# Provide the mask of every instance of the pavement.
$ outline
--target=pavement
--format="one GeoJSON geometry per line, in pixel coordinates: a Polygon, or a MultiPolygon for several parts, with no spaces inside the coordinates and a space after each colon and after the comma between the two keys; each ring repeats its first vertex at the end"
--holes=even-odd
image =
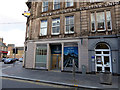
{"type": "Polygon", "coordinates": [[[63,72],[52,70],[50,71],[40,70],[26,69],[22,67],[22,64],[18,64],[14,66],[12,66],[12,65],[2,69],[2,77],[6,77],[11,78],[18,79],[31,81],[38,82],[53,84],[66,86],[82,88],[91,89],[101,89],[106,90],[104,89],[113,90],[119,90],[120,88],[119,89],[120,84],[119,79],[120,81],[120,76],[112,76],[112,83],[111,85],[101,84],[100,81],[100,74],[83,74],[85,75],[78,73],[76,73],[75,76],[75,81],[73,78],[73,74],[69,72],[63,72]]]}

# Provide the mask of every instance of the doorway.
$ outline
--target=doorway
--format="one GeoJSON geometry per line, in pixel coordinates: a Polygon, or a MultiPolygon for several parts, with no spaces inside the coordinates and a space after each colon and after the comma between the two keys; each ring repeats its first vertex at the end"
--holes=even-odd
{"type": "Polygon", "coordinates": [[[59,54],[55,54],[53,55],[52,56],[52,69],[60,70],[61,68],[61,55],[59,54]]]}
{"type": "Polygon", "coordinates": [[[111,61],[111,56],[110,49],[108,45],[104,43],[100,43],[96,46],[95,51],[95,57],[96,63],[95,61],[96,67],[96,72],[103,72],[107,71],[112,72],[111,61]]]}
{"type": "Polygon", "coordinates": [[[54,70],[60,70],[61,68],[61,55],[62,51],[61,48],[62,48],[61,44],[57,45],[53,45],[49,46],[51,47],[51,69],[54,70]]]}

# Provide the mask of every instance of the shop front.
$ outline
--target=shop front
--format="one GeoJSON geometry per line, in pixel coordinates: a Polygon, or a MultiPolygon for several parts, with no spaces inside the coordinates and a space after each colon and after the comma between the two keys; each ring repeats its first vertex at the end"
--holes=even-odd
{"type": "Polygon", "coordinates": [[[0,51],[0,58],[6,58],[7,56],[8,51],[0,51]]]}
{"type": "Polygon", "coordinates": [[[54,41],[32,42],[28,42],[27,45],[26,58],[24,62],[25,63],[25,67],[27,68],[44,69],[49,71],[50,70],[68,71],[72,71],[73,69],[73,59],[75,62],[75,70],[79,72],[81,72],[82,65],[85,65],[87,68],[88,71],[88,43],[87,45],[88,40],[86,39],[85,39],[81,41],[81,39],[77,39],[75,40],[62,40],[56,41],[58,40],[54,41]]]}

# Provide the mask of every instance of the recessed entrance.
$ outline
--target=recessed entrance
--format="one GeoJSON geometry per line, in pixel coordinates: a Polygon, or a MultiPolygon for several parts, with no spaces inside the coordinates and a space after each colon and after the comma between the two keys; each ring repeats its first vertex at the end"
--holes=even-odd
{"type": "Polygon", "coordinates": [[[108,45],[104,43],[100,43],[96,46],[95,51],[95,57],[96,63],[95,61],[96,65],[96,72],[103,72],[108,71],[112,72],[111,63],[111,58],[110,49],[108,45]]]}
{"type": "Polygon", "coordinates": [[[51,69],[54,70],[60,70],[61,68],[61,47],[63,46],[59,45],[52,45],[50,46],[51,48],[51,69]]]}

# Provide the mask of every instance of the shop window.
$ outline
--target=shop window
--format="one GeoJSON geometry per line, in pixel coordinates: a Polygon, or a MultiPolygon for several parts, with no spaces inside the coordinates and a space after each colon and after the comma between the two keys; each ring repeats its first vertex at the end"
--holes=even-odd
{"type": "Polygon", "coordinates": [[[92,32],[97,31],[103,31],[108,30],[112,30],[111,16],[111,12],[109,11],[108,11],[104,10],[106,11],[96,12],[96,11],[91,13],[91,30],[92,32]],[[107,25],[106,26],[106,24],[107,24],[107,25]]]}
{"type": "Polygon", "coordinates": [[[65,32],[66,34],[73,33],[74,33],[74,16],[68,16],[66,17],[65,18],[65,32]]]}
{"type": "Polygon", "coordinates": [[[55,10],[60,9],[60,0],[54,0],[53,5],[53,9],[55,10]]]}
{"type": "Polygon", "coordinates": [[[40,36],[44,36],[47,35],[47,20],[41,20],[41,25],[40,32],[40,36]]]}
{"type": "Polygon", "coordinates": [[[52,35],[58,35],[60,32],[60,18],[54,18],[56,19],[52,19],[52,35]]]}
{"type": "Polygon", "coordinates": [[[42,6],[42,12],[44,12],[48,11],[48,1],[43,1],[42,6]]]}
{"type": "Polygon", "coordinates": [[[73,6],[74,2],[69,0],[66,0],[66,7],[70,7],[73,6]]]}
{"type": "Polygon", "coordinates": [[[36,52],[36,63],[35,64],[37,68],[42,68],[40,67],[45,68],[46,68],[47,58],[47,45],[46,44],[44,45],[37,45],[36,52]]]}
{"type": "Polygon", "coordinates": [[[75,66],[77,70],[78,66],[78,47],[76,46],[65,46],[64,49],[64,59],[63,66],[65,70],[72,70],[73,64],[73,59],[75,62],[75,66]]]}

